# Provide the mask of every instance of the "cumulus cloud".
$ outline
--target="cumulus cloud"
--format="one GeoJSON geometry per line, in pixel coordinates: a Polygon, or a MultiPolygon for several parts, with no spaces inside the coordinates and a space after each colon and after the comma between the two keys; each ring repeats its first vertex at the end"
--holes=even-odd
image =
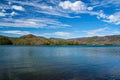
{"type": "Polygon", "coordinates": [[[118,25],[120,24],[120,12],[116,12],[116,13],[110,15],[106,14],[105,14],[103,10],[97,11],[93,11],[93,8],[104,5],[113,4],[120,4],[119,1],[114,0],[110,0],[109,3],[107,0],[103,1],[102,0],[100,4],[99,0],[98,2],[93,2],[94,1],[90,0],[94,3],[92,7],[90,6],[88,7],[84,2],[80,1],[70,2],[72,1],[64,1],[59,3],[59,6],[63,8],[64,10],[68,10],[69,11],[70,10],[74,12],[79,13],[87,14],[94,15],[99,19],[105,22],[112,23],[118,25]],[[98,6],[96,5],[99,4],[98,6]]]}
{"type": "Polygon", "coordinates": [[[59,5],[61,7],[64,9],[70,10],[76,12],[84,11],[89,10],[93,10],[93,7],[87,7],[84,2],[80,1],[71,2],[69,1],[63,1],[65,2],[60,2],[59,5]]]}
{"type": "Polygon", "coordinates": [[[22,6],[14,5],[11,7],[16,10],[23,11],[25,10],[22,6]]]}
{"type": "Polygon", "coordinates": [[[73,3],[69,1],[63,1],[65,2],[60,2],[59,5],[60,6],[64,9],[68,9],[69,11],[69,9],[76,12],[86,10],[86,6],[83,2],[79,1],[73,2],[73,3]]]}

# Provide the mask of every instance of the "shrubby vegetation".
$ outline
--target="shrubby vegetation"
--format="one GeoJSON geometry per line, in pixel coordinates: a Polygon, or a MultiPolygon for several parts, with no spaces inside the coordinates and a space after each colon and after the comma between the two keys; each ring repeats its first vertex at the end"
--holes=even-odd
{"type": "Polygon", "coordinates": [[[18,38],[13,38],[2,36],[0,36],[0,45],[120,45],[120,35],[107,36],[103,37],[96,37],[98,36],[90,37],[82,38],[68,39],[61,39],[51,38],[47,38],[31,35],[33,34],[29,34],[29,35],[22,36],[18,38]]]}
{"type": "Polygon", "coordinates": [[[9,38],[4,36],[0,36],[0,45],[8,45],[12,44],[12,42],[9,38]]]}

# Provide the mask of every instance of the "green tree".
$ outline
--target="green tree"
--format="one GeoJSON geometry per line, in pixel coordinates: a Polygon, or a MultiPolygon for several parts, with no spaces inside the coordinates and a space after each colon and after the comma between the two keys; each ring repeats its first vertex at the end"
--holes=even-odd
{"type": "Polygon", "coordinates": [[[8,45],[12,44],[11,40],[7,37],[4,36],[0,36],[0,45],[8,45]]]}

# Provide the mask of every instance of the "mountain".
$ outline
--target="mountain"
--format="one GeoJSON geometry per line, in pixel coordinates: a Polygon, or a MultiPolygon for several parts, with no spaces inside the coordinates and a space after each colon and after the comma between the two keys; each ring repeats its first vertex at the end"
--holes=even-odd
{"type": "Polygon", "coordinates": [[[46,38],[41,36],[36,36],[32,34],[28,34],[28,35],[21,36],[20,38],[46,38]]]}
{"type": "Polygon", "coordinates": [[[15,45],[45,45],[49,44],[49,40],[47,38],[33,35],[31,34],[27,34],[29,35],[25,35],[18,38],[11,38],[11,40],[14,46],[15,45]]]}
{"type": "Polygon", "coordinates": [[[28,35],[21,36],[20,38],[35,38],[38,37],[32,34],[28,34],[28,35]]]}
{"type": "Polygon", "coordinates": [[[88,45],[120,45],[120,35],[113,35],[109,36],[105,36],[101,37],[97,36],[91,37],[77,38],[72,39],[70,40],[75,40],[79,42],[79,44],[88,45]]]}
{"type": "Polygon", "coordinates": [[[0,45],[120,45],[120,35],[114,35],[108,36],[98,37],[100,36],[89,37],[77,38],[69,39],[53,38],[46,38],[41,36],[37,36],[30,34],[26,35],[20,37],[12,38],[13,37],[0,36],[0,45]]]}

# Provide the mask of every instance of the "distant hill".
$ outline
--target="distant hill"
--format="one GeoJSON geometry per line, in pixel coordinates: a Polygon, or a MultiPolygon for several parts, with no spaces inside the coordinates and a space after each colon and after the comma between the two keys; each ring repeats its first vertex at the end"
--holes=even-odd
{"type": "Polygon", "coordinates": [[[97,36],[91,37],[77,38],[71,39],[69,40],[74,40],[79,42],[79,44],[88,45],[120,45],[120,35],[113,35],[109,36],[105,36],[101,37],[97,36]]]}
{"type": "Polygon", "coordinates": [[[95,36],[93,37],[86,37],[80,38],[68,39],[52,38],[47,38],[40,36],[36,36],[31,34],[27,34],[29,35],[25,35],[20,37],[13,38],[4,36],[0,36],[0,45],[120,45],[120,35],[102,36],[104,37],[95,36]]]}

